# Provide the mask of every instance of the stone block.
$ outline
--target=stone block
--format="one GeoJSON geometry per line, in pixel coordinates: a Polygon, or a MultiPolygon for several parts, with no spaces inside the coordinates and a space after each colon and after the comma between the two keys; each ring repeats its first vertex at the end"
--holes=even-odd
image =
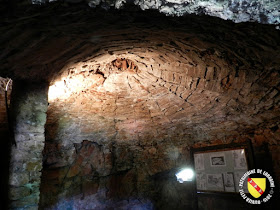
{"type": "Polygon", "coordinates": [[[71,166],[67,174],[67,177],[70,178],[76,176],[80,173],[81,170],[81,166],[78,164],[74,164],[76,165],[71,166]]]}
{"type": "Polygon", "coordinates": [[[205,75],[205,79],[207,80],[211,80],[215,79],[215,76],[216,72],[214,71],[216,71],[215,67],[209,66],[208,68],[207,66],[207,71],[205,75]]]}
{"type": "Polygon", "coordinates": [[[11,187],[9,192],[9,196],[11,200],[16,200],[20,199],[24,197],[26,197],[30,195],[30,189],[27,187],[24,186],[20,187],[11,187]]]}
{"type": "Polygon", "coordinates": [[[24,185],[29,183],[30,179],[29,178],[29,173],[27,172],[10,172],[10,185],[17,187],[24,186],[24,185]]]}
{"type": "Polygon", "coordinates": [[[162,79],[165,81],[169,82],[173,82],[174,81],[173,72],[167,71],[162,71],[162,79]]]}
{"type": "Polygon", "coordinates": [[[95,180],[96,179],[92,180],[88,180],[82,183],[82,191],[85,196],[92,195],[98,192],[99,184],[99,180],[95,180]]]}
{"type": "Polygon", "coordinates": [[[20,208],[29,209],[29,206],[32,210],[32,208],[37,207],[38,209],[39,196],[39,192],[37,193],[35,193],[26,197],[20,198],[22,199],[15,200],[14,199],[12,203],[11,204],[11,208],[13,209],[20,208]]]}

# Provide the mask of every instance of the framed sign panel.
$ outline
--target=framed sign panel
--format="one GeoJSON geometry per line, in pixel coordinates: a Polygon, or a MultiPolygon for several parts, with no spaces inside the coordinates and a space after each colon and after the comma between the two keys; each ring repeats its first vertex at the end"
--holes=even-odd
{"type": "MultiPolygon", "coordinates": [[[[192,153],[194,162],[194,166],[196,174],[196,184],[197,192],[218,192],[233,193],[238,192],[239,188],[238,187],[240,178],[244,175],[244,173],[253,168],[253,163],[251,146],[250,142],[247,142],[239,144],[230,144],[199,148],[193,148],[192,153]]],[[[249,190],[245,188],[245,193],[249,190]]]]}

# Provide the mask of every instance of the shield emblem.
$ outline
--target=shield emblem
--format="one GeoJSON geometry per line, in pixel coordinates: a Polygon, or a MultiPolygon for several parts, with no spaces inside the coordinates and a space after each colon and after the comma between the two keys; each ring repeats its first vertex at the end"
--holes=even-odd
{"type": "Polygon", "coordinates": [[[249,193],[255,198],[259,198],[264,192],[266,188],[266,178],[248,178],[248,180],[247,184],[249,193]]]}

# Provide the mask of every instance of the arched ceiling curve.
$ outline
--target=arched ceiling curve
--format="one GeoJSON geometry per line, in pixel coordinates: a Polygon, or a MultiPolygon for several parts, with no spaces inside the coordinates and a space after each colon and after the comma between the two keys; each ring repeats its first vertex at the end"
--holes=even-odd
{"type": "MultiPolygon", "coordinates": [[[[97,120],[100,125],[104,119],[103,131],[115,127],[118,139],[139,139],[138,135],[147,136],[173,136],[203,140],[215,138],[221,138],[228,135],[237,135],[246,131],[251,130],[258,126],[276,123],[279,118],[279,96],[278,90],[275,86],[279,85],[279,77],[278,73],[271,71],[262,78],[255,77],[244,70],[234,70],[226,64],[209,58],[209,62],[202,62],[199,57],[192,57],[184,56],[168,51],[152,52],[153,48],[132,50],[127,53],[127,49],[122,50],[118,48],[111,55],[106,52],[95,57],[91,57],[81,62],[66,66],[59,80],[65,82],[65,88],[70,87],[74,90],[65,100],[70,101],[75,97],[92,93],[95,96],[87,96],[93,101],[89,103],[95,103],[96,115],[102,116],[102,120],[97,120]],[[133,62],[138,67],[137,71],[113,68],[112,61],[119,58],[124,58],[133,62]],[[80,78],[77,86],[78,90],[74,88],[75,80],[78,76],[80,78]],[[108,121],[113,123],[107,126],[108,121]]],[[[82,111],[88,106],[82,102],[77,104],[82,111]]],[[[79,109],[73,105],[73,110],[79,109]]]]}
{"type": "Polygon", "coordinates": [[[227,63],[229,67],[254,70],[273,67],[279,65],[279,31],[272,26],[255,24],[235,24],[231,22],[205,16],[169,17],[159,14],[155,11],[135,12],[134,8],[127,11],[119,11],[115,10],[107,12],[101,9],[83,11],[84,7],[80,8],[75,6],[66,8],[52,6],[26,11],[24,17],[4,19],[1,29],[1,68],[2,76],[8,75],[25,78],[39,77],[48,80],[68,63],[92,56],[101,52],[107,52],[108,54],[116,48],[122,48],[131,51],[141,48],[153,48],[159,55],[163,50],[175,51],[187,54],[184,50],[189,51],[192,57],[201,57],[204,62],[208,62],[207,56],[227,63]]]}
{"type": "MultiPolygon", "coordinates": [[[[221,138],[227,135],[235,135],[268,124],[276,123],[279,118],[279,85],[280,49],[279,32],[271,26],[261,26],[257,24],[239,25],[211,18],[189,16],[182,18],[171,18],[151,12],[147,13],[105,13],[97,10],[95,14],[82,12],[70,9],[70,13],[59,16],[49,16],[49,11],[41,13],[38,18],[29,17],[15,21],[6,22],[1,29],[3,36],[1,58],[1,76],[11,76],[15,79],[46,80],[54,84],[57,80],[81,74],[96,75],[103,81],[92,87],[97,101],[105,101],[111,99],[114,112],[110,114],[109,108],[101,109],[105,104],[101,103],[96,114],[113,123],[116,132],[120,135],[120,126],[128,124],[124,129],[127,135],[132,129],[138,135],[147,135],[152,133],[169,134],[203,140],[215,138],[221,138]],[[117,58],[129,59],[139,68],[139,72],[123,71],[108,71],[108,66],[117,58]],[[124,124],[123,120],[131,120],[135,123],[128,122],[124,124]],[[118,118],[122,121],[119,125],[118,118]],[[76,15],[72,16],[75,11],[76,15]]],[[[91,89],[85,86],[82,90],[73,93],[74,95],[91,89]]],[[[85,76],[83,81],[87,80],[85,76]]]]}

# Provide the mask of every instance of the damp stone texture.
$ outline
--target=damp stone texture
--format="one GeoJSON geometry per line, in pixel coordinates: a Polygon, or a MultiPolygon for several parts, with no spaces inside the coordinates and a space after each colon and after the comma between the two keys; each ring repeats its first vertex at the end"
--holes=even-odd
{"type": "Polygon", "coordinates": [[[44,133],[44,126],[46,121],[47,101],[47,92],[48,86],[43,84],[37,84],[20,81],[15,81],[13,85],[13,89],[11,106],[14,130],[14,141],[11,150],[10,170],[9,181],[9,189],[10,209],[37,209],[38,205],[40,192],[39,190],[41,178],[42,162],[42,150],[43,152],[45,138],[44,133]]]}

